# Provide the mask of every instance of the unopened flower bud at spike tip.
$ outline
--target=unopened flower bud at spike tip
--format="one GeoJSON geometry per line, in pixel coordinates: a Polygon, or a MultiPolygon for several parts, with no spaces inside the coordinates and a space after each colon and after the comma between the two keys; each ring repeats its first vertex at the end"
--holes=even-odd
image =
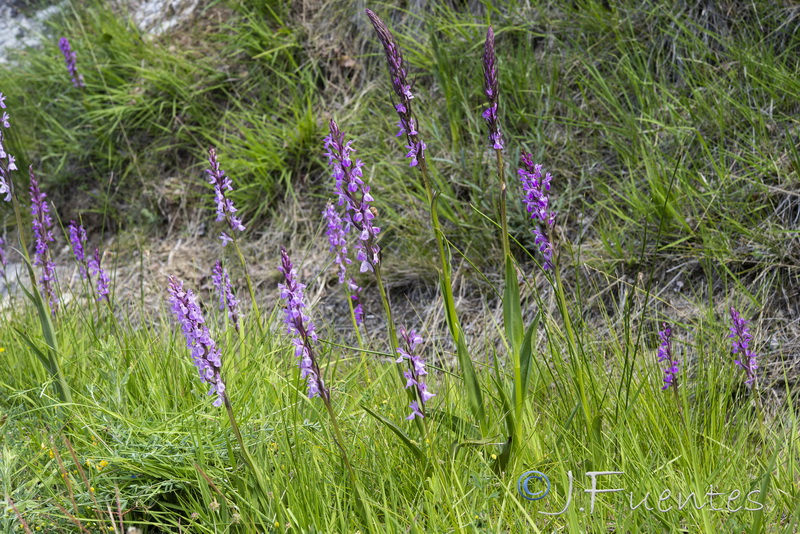
{"type": "Polygon", "coordinates": [[[752,336],[749,329],[747,320],[743,319],[739,313],[734,307],[730,307],[730,313],[732,324],[728,338],[733,338],[732,347],[732,354],[739,356],[734,363],[742,368],[746,373],[747,378],[745,382],[748,386],[752,386],[756,378],[756,373],[758,368],[757,355],[750,347],[752,336]]]}
{"type": "Polygon", "coordinates": [[[482,114],[489,128],[489,139],[492,143],[492,147],[496,150],[502,150],[504,147],[498,119],[498,106],[499,86],[496,67],[496,62],[494,38],[494,32],[490,25],[487,34],[484,49],[483,63],[484,69],[484,89],[487,99],[488,107],[482,114]]]}

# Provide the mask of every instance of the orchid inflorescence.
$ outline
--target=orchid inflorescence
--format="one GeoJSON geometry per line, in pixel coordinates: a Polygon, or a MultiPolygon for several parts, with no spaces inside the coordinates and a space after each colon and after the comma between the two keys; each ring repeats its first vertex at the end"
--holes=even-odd
{"type": "Polygon", "coordinates": [[[732,324],[728,337],[733,338],[732,345],[732,353],[739,357],[733,362],[743,369],[746,373],[747,378],[745,382],[748,385],[752,385],[756,379],[756,373],[758,368],[757,355],[750,347],[752,336],[749,329],[747,320],[743,319],[739,313],[734,307],[730,307],[730,313],[732,324]]]}
{"type": "MultiPolygon", "coordinates": [[[[557,213],[549,209],[549,199],[548,195],[552,178],[549,172],[542,177],[542,165],[533,163],[532,154],[521,154],[522,168],[517,170],[524,194],[523,199],[531,218],[545,223],[547,228],[552,228],[557,213]]],[[[545,260],[542,267],[546,270],[552,269],[553,247],[545,232],[541,231],[541,227],[537,224],[534,229],[535,241],[545,260]]]]}
{"type": "Polygon", "coordinates": [[[53,222],[51,217],[49,204],[46,199],[47,195],[41,191],[38,181],[33,172],[33,166],[29,167],[32,225],[35,241],[34,265],[41,266],[41,275],[39,281],[43,291],[49,298],[52,315],[57,314],[58,300],[55,291],[55,265],[52,260],[49,244],[55,240],[52,228],[53,222]]]}
{"type": "Polygon", "coordinates": [[[77,55],[72,49],[69,41],[66,37],[62,37],[59,41],[59,47],[64,57],[66,66],[71,78],[73,85],[78,88],[82,88],[85,87],[83,76],[78,73],[76,63],[77,59],[77,55]]]}
{"type": "Polygon", "coordinates": [[[501,150],[504,148],[502,135],[498,122],[498,105],[499,87],[497,75],[494,41],[494,33],[491,25],[488,30],[485,43],[483,60],[484,68],[484,91],[487,97],[489,107],[481,114],[485,120],[489,128],[489,139],[492,143],[492,147],[496,150],[501,150]]]}
{"type": "Polygon", "coordinates": [[[399,347],[396,352],[400,355],[396,363],[408,362],[408,367],[403,374],[406,379],[406,383],[405,388],[415,387],[418,400],[412,400],[409,406],[412,410],[411,414],[406,418],[410,420],[416,417],[424,418],[424,406],[435,394],[428,391],[424,377],[428,374],[426,369],[425,360],[415,354],[417,346],[422,343],[423,339],[419,336],[415,330],[406,331],[403,327],[400,327],[399,332],[405,347],[399,347]]]}
{"type": "Polygon", "coordinates": [[[286,250],[282,246],[281,251],[281,265],[278,270],[283,274],[284,282],[278,285],[281,298],[285,299],[284,318],[288,334],[292,336],[292,343],[295,348],[295,355],[299,360],[299,365],[301,372],[301,377],[307,380],[309,399],[320,395],[327,403],[329,399],[329,393],[325,387],[313,349],[318,340],[314,323],[304,311],[306,307],[303,291],[306,286],[297,280],[297,273],[286,250]]]}
{"type": "MultiPolygon", "coordinates": [[[[5,139],[5,134],[4,129],[10,128],[10,118],[7,112],[3,111],[0,119],[3,129],[0,129],[0,195],[6,203],[12,200],[12,185],[10,171],[18,170],[16,165],[14,156],[7,153],[4,145],[5,139]]],[[[6,96],[0,92],[0,109],[6,110],[6,106],[5,102],[6,96]]]]}
{"type": "Polygon", "coordinates": [[[665,390],[671,386],[677,388],[677,383],[676,379],[679,368],[680,361],[674,357],[671,337],[672,335],[672,328],[666,323],[662,323],[662,330],[658,332],[661,343],[659,347],[657,356],[660,363],[664,363],[668,366],[664,370],[665,375],[662,390],[665,390]]]}
{"type": "Polygon", "coordinates": [[[235,296],[233,290],[227,270],[223,268],[221,262],[217,260],[212,272],[212,282],[219,296],[219,309],[223,310],[227,309],[229,318],[237,331],[239,331],[239,312],[238,308],[239,302],[235,296]]]}
{"type": "MultiPolygon", "coordinates": [[[[217,221],[227,221],[232,235],[235,232],[242,232],[246,229],[239,217],[234,214],[237,212],[232,200],[226,197],[226,191],[233,191],[231,179],[220,168],[215,149],[211,146],[208,151],[208,159],[210,168],[205,171],[209,176],[209,183],[214,186],[215,197],[217,213],[217,221]]],[[[220,237],[224,246],[233,241],[233,237],[225,231],[222,231],[220,237]]]]}
{"type": "Polygon", "coordinates": [[[225,398],[225,385],[221,377],[222,357],[220,352],[211,336],[195,295],[191,290],[184,289],[183,282],[170,275],[168,283],[168,290],[173,313],[180,324],[186,341],[186,346],[190,349],[193,362],[197,368],[202,382],[210,384],[209,395],[218,394],[213,406],[221,406],[225,398]]]}

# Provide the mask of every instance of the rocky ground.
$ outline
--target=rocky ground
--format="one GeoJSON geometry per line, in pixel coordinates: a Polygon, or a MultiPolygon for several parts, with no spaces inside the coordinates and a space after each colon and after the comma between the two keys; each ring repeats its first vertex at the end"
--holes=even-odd
{"type": "MultiPolygon", "coordinates": [[[[5,0],[0,3],[0,62],[8,61],[10,52],[32,46],[37,46],[45,37],[47,29],[46,23],[49,18],[57,14],[60,9],[68,5],[69,0],[56,1],[48,0],[5,0]]],[[[157,35],[169,31],[196,14],[200,0],[116,0],[112,2],[119,7],[121,14],[127,14],[142,32],[157,35]]]]}

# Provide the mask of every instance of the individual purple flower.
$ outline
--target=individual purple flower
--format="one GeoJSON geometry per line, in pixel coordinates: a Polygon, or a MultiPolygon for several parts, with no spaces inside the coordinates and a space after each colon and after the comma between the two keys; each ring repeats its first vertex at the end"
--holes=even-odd
{"type": "Polygon", "coordinates": [[[422,337],[417,334],[415,330],[406,331],[402,326],[398,331],[405,346],[397,349],[399,356],[395,363],[403,363],[404,359],[408,364],[408,369],[404,372],[404,376],[407,380],[405,388],[415,387],[418,401],[412,401],[410,407],[413,411],[406,419],[413,419],[416,417],[424,418],[424,405],[435,395],[427,390],[427,386],[423,377],[428,374],[425,365],[425,361],[414,353],[416,348],[423,341],[422,337]]]}
{"type": "Polygon", "coordinates": [[[32,225],[35,241],[34,265],[41,266],[42,272],[39,281],[43,291],[49,298],[52,315],[57,314],[58,300],[54,289],[55,279],[55,266],[51,259],[51,253],[49,247],[49,243],[55,240],[52,228],[53,224],[50,214],[49,204],[46,199],[46,194],[41,191],[31,166],[29,170],[32,225]]]}
{"type": "MultiPolygon", "coordinates": [[[[548,194],[550,190],[551,175],[547,173],[543,178],[541,170],[543,165],[534,164],[530,154],[522,154],[522,168],[517,169],[523,192],[523,200],[532,219],[542,221],[549,229],[553,227],[557,213],[549,209],[549,199],[548,194]]],[[[552,245],[546,234],[538,224],[534,227],[535,243],[544,256],[543,269],[548,270],[553,268],[552,258],[553,254],[552,245]]]]}
{"type": "Polygon", "coordinates": [[[64,57],[66,66],[71,77],[71,81],[75,87],[80,88],[85,87],[83,76],[78,73],[76,63],[77,55],[72,49],[69,41],[66,37],[62,37],[59,41],[59,47],[64,57]]]}
{"type": "MultiPolygon", "coordinates": [[[[5,149],[5,134],[3,130],[0,130],[0,194],[7,203],[12,200],[12,192],[11,171],[18,170],[13,156],[7,153],[5,149]]],[[[9,117],[7,112],[3,112],[2,119],[2,125],[6,128],[10,127],[9,117]]],[[[0,108],[5,109],[6,107],[5,101],[6,97],[0,92],[0,108]]]]}
{"type": "Polygon", "coordinates": [[[109,300],[110,284],[110,280],[108,275],[105,270],[101,268],[101,256],[99,252],[99,249],[95,248],[93,257],[89,260],[88,267],[91,275],[95,277],[95,281],[97,293],[97,301],[109,300]]]}
{"type": "Polygon", "coordinates": [[[498,104],[499,87],[496,66],[494,35],[491,25],[488,30],[485,42],[483,59],[484,73],[484,88],[488,103],[488,107],[482,114],[489,128],[489,138],[492,143],[495,150],[500,150],[504,149],[502,135],[499,127],[497,114],[498,104]]]}
{"type": "Polygon", "coordinates": [[[758,367],[756,353],[750,349],[750,343],[752,339],[749,329],[747,320],[743,319],[735,308],[731,306],[730,313],[732,324],[728,337],[733,338],[732,347],[732,353],[739,356],[734,363],[739,366],[746,372],[747,378],[745,383],[751,386],[756,379],[756,374],[758,367]]]}
{"type": "Polygon", "coordinates": [[[182,282],[174,276],[169,276],[168,290],[173,312],[181,326],[183,334],[186,340],[186,345],[190,350],[193,361],[198,370],[201,381],[211,385],[208,395],[216,393],[217,397],[213,404],[218,407],[224,402],[226,388],[221,376],[222,361],[221,354],[210,334],[194,293],[190,290],[185,290],[182,282]]]}
{"type": "Polygon", "coordinates": [[[317,341],[314,322],[304,312],[305,306],[303,290],[307,286],[297,281],[297,274],[285,249],[281,246],[281,265],[278,270],[283,273],[285,283],[279,283],[280,297],[286,301],[284,322],[287,326],[288,333],[293,337],[292,343],[295,348],[295,355],[299,360],[299,365],[301,372],[301,378],[307,379],[308,397],[321,396],[327,404],[330,400],[329,393],[325,387],[313,349],[317,341]]]}
{"type": "Polygon", "coordinates": [[[383,46],[389,69],[393,89],[399,101],[394,105],[399,117],[399,131],[397,136],[405,134],[407,138],[409,151],[405,157],[411,158],[410,166],[416,166],[425,156],[426,144],[419,139],[414,116],[412,112],[411,101],[414,97],[411,91],[411,85],[407,79],[406,65],[400,49],[397,45],[392,34],[383,22],[371,10],[365,9],[366,13],[373,25],[383,46]]]}
{"type": "Polygon", "coordinates": [[[667,367],[664,370],[665,375],[662,390],[666,390],[670,386],[677,388],[677,383],[676,379],[679,369],[680,360],[676,359],[673,354],[671,337],[672,331],[669,325],[666,322],[662,324],[662,329],[659,333],[659,337],[661,341],[657,356],[660,363],[665,363],[667,367]]]}
{"type": "MultiPolygon", "coordinates": [[[[215,149],[211,146],[208,151],[209,156],[208,158],[210,169],[205,170],[209,177],[209,183],[214,186],[215,198],[217,209],[217,221],[227,221],[232,234],[235,232],[242,232],[246,229],[240,218],[235,215],[237,211],[232,200],[226,197],[226,191],[231,191],[233,190],[231,181],[220,168],[215,149]]],[[[221,232],[220,238],[224,246],[235,239],[225,232],[221,232]]]]}
{"type": "Polygon", "coordinates": [[[220,310],[228,309],[228,315],[236,330],[239,331],[239,318],[238,305],[239,303],[234,294],[227,270],[223,268],[221,262],[217,261],[213,269],[212,276],[212,281],[219,295],[220,310]]]}
{"type": "Polygon", "coordinates": [[[87,279],[87,262],[85,256],[85,247],[87,240],[87,235],[84,228],[73,220],[70,223],[68,229],[72,250],[79,267],[80,273],[83,279],[87,279]]]}
{"type": "Polygon", "coordinates": [[[356,236],[354,247],[356,259],[360,264],[360,272],[373,271],[380,260],[380,248],[375,241],[380,229],[372,224],[377,212],[371,205],[374,199],[370,193],[370,187],[363,182],[363,162],[359,159],[352,160],[352,141],[344,142],[344,135],[339,129],[335,121],[330,120],[330,134],[324,141],[329,164],[333,167],[333,176],[335,180],[334,190],[338,198],[338,206],[345,206],[345,213],[341,220],[341,234],[347,234],[352,228],[356,236]]]}

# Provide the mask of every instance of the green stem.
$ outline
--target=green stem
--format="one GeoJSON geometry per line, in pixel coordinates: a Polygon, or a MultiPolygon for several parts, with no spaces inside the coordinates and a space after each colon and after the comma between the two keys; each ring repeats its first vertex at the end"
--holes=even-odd
{"type": "Polygon", "coordinates": [[[263,481],[260,473],[257,469],[247,448],[244,442],[236,421],[231,403],[226,391],[223,395],[223,400],[232,430],[242,453],[243,458],[245,462],[255,478],[265,500],[268,499],[269,492],[263,481]]]}
{"type": "Polygon", "coordinates": [[[253,308],[256,315],[256,320],[260,335],[263,334],[261,323],[261,315],[256,300],[254,289],[246,262],[239,246],[235,233],[234,232],[233,239],[234,247],[244,271],[247,285],[253,308]]]}

